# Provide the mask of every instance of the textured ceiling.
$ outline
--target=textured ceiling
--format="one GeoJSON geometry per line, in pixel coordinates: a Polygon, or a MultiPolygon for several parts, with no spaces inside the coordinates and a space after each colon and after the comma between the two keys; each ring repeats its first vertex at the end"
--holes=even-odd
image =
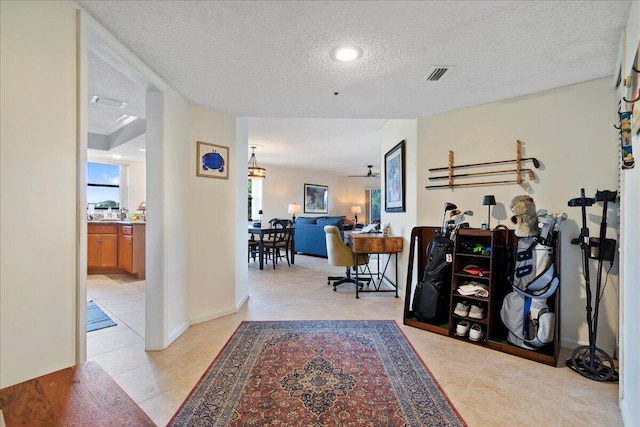
{"type": "MultiPolygon", "coordinates": [[[[411,1],[343,2],[263,1],[78,1],[80,5],[136,55],[192,103],[237,116],[250,116],[250,143],[265,145],[256,153],[261,164],[279,164],[290,152],[305,153],[310,162],[316,161],[309,142],[321,141],[325,150],[337,151],[353,144],[359,160],[340,158],[328,165],[343,174],[356,174],[366,164],[380,165],[379,139],[346,138],[335,131],[347,132],[344,120],[309,126],[307,134],[301,121],[287,121],[282,118],[317,119],[321,118],[368,119],[416,118],[612,75],[619,42],[631,6],[629,1],[411,1]],[[349,65],[331,60],[330,51],[345,43],[358,45],[364,55],[349,65]],[[454,66],[453,71],[440,82],[424,82],[424,78],[434,65],[454,66]],[[336,140],[322,134],[324,130],[341,137],[336,140]]],[[[380,128],[380,120],[355,122],[356,127],[370,123],[369,132],[380,128]]],[[[313,163],[299,162],[300,167],[313,167],[313,163]]]]}

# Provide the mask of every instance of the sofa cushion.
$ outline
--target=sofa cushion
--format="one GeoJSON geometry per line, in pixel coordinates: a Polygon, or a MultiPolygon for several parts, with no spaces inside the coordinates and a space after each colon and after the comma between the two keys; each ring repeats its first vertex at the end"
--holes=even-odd
{"type": "Polygon", "coordinates": [[[316,218],[314,217],[299,217],[296,219],[296,223],[299,224],[316,224],[316,218]]]}
{"type": "Polygon", "coordinates": [[[336,226],[340,229],[343,229],[343,222],[341,217],[325,217],[323,218],[317,218],[316,224],[323,227],[327,225],[332,225],[336,226]]]}

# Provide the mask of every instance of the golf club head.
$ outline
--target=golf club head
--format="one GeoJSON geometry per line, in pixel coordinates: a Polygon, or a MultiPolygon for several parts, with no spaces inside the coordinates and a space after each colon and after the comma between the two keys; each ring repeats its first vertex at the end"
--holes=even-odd
{"type": "Polygon", "coordinates": [[[450,218],[455,217],[453,216],[458,215],[462,212],[459,209],[455,209],[449,212],[450,218]]]}
{"type": "Polygon", "coordinates": [[[464,212],[463,215],[472,216],[473,216],[473,211],[469,210],[468,210],[464,212]]]}
{"type": "Polygon", "coordinates": [[[527,175],[529,180],[533,181],[535,180],[535,176],[534,172],[530,169],[526,169],[527,175]]]}
{"type": "Polygon", "coordinates": [[[533,164],[536,169],[540,167],[540,162],[535,158],[530,159],[532,160],[533,164]]]}
{"type": "Polygon", "coordinates": [[[446,212],[452,210],[457,209],[457,205],[453,203],[449,202],[445,202],[441,230],[441,234],[444,235],[446,231],[446,227],[445,223],[446,219],[446,212]]]}

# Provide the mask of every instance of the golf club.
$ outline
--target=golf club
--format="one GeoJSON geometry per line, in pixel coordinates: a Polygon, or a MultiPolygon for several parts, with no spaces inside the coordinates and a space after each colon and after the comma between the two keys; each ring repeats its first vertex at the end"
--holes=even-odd
{"type": "Polygon", "coordinates": [[[456,235],[457,232],[465,218],[465,215],[469,216],[473,216],[473,211],[468,210],[461,214],[457,215],[456,215],[453,229],[451,232],[450,239],[451,241],[455,241],[456,235]]]}
{"type": "Polygon", "coordinates": [[[528,190],[531,188],[527,181],[523,181],[519,182],[514,180],[506,180],[504,181],[489,181],[473,183],[451,184],[434,185],[424,186],[428,189],[433,188],[446,188],[468,186],[492,185],[499,184],[516,184],[520,185],[523,189],[528,190]]]}
{"type": "Polygon", "coordinates": [[[536,169],[540,167],[540,162],[534,156],[529,158],[525,158],[505,160],[499,161],[485,162],[468,164],[458,165],[453,165],[445,167],[430,168],[429,171],[431,172],[442,171],[446,171],[450,169],[454,169],[475,167],[491,165],[499,164],[512,163],[516,163],[520,161],[531,160],[533,164],[536,169]]]}
{"type": "MultiPolygon", "coordinates": [[[[472,173],[456,174],[450,176],[452,177],[446,176],[441,176],[429,177],[429,180],[442,180],[452,178],[456,178],[476,176],[481,176],[485,175],[498,174],[517,173],[518,169],[512,169],[508,170],[504,170],[481,172],[472,173]]],[[[520,171],[526,171],[529,180],[535,180],[535,175],[532,169],[528,168],[521,168],[520,171]]]]}
{"type": "Polygon", "coordinates": [[[449,202],[445,202],[442,222],[441,233],[443,237],[445,234],[445,223],[446,215],[447,211],[449,211],[457,209],[457,205],[453,203],[449,202]]]}

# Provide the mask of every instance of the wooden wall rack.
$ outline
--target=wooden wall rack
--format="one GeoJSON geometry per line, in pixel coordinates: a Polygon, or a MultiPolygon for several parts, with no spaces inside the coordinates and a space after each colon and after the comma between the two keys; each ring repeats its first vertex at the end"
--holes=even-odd
{"type": "Polygon", "coordinates": [[[474,163],[458,165],[454,165],[454,152],[449,149],[448,162],[448,166],[444,167],[429,168],[429,172],[448,172],[447,175],[430,176],[428,180],[448,180],[448,184],[427,185],[425,188],[429,189],[442,188],[450,188],[466,186],[496,185],[505,184],[517,184],[528,190],[530,187],[529,183],[523,179],[522,172],[526,172],[526,177],[531,181],[535,181],[536,177],[532,168],[522,168],[522,162],[531,160],[535,168],[539,168],[540,162],[535,157],[525,158],[522,157],[522,141],[516,140],[516,158],[514,159],[474,163]],[[473,178],[481,176],[500,174],[510,174],[515,173],[515,180],[482,181],[476,182],[456,183],[454,178],[473,178]],[[457,169],[480,167],[488,167],[496,165],[508,164],[515,163],[515,169],[501,170],[490,170],[468,173],[455,173],[457,169]]]}

